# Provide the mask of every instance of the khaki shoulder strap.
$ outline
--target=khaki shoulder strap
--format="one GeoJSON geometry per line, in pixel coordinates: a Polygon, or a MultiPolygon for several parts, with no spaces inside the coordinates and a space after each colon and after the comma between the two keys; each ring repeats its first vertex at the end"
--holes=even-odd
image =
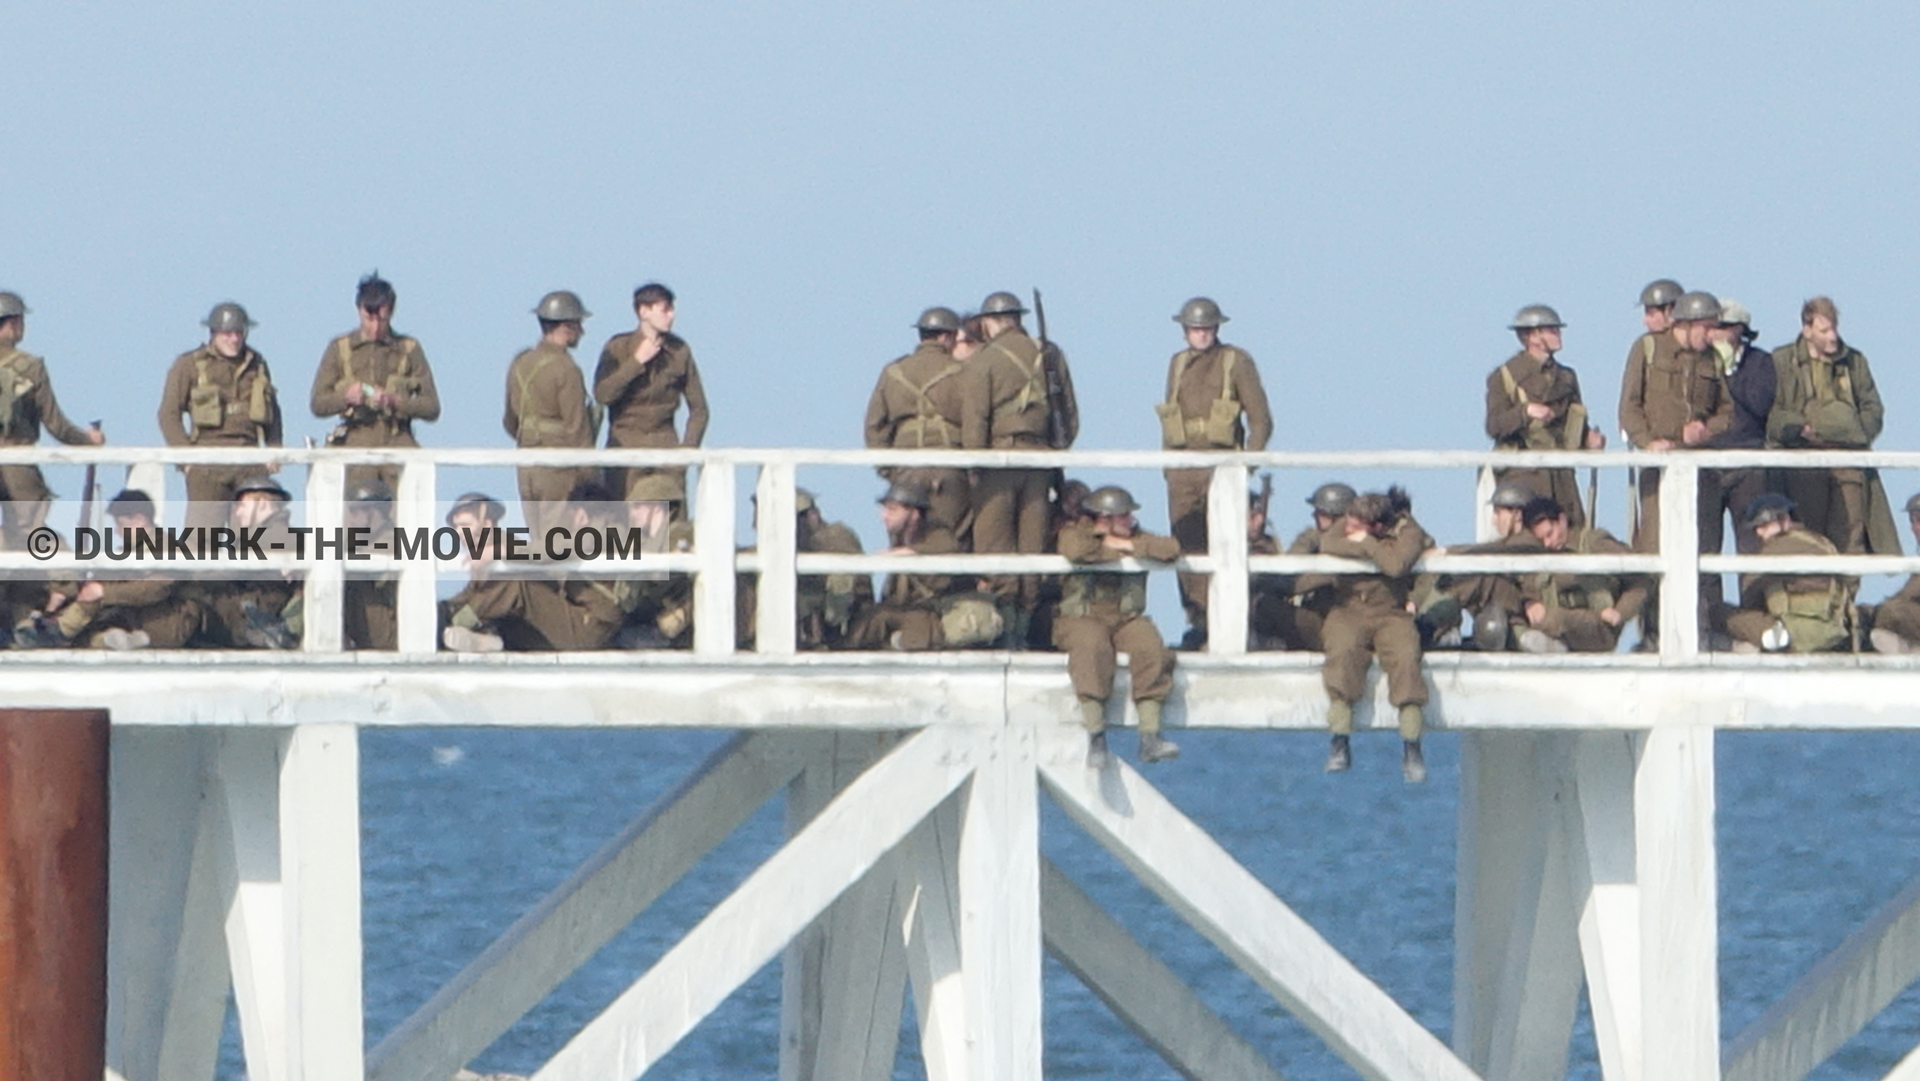
{"type": "Polygon", "coordinates": [[[395,347],[399,352],[400,360],[396,370],[397,374],[404,378],[411,376],[413,358],[417,344],[414,339],[403,335],[395,335],[395,347]]]}
{"type": "Polygon", "coordinates": [[[516,378],[523,401],[529,392],[532,381],[554,361],[556,355],[550,351],[542,351],[536,361],[532,364],[524,366],[520,371],[516,373],[516,378]]]}
{"type": "Polygon", "coordinates": [[[341,384],[349,386],[354,383],[358,382],[352,364],[352,356],[351,335],[344,335],[336,340],[336,353],[342,368],[342,375],[341,384]]]}
{"type": "Polygon", "coordinates": [[[915,397],[915,406],[917,415],[926,416],[937,416],[938,412],[932,405],[928,393],[933,386],[958,373],[963,369],[962,363],[956,360],[951,360],[924,383],[916,385],[904,373],[898,364],[890,365],[886,370],[888,376],[908,389],[915,397]]]}
{"type": "Polygon", "coordinates": [[[1222,368],[1222,386],[1219,401],[1235,401],[1236,397],[1233,384],[1233,372],[1239,355],[1237,350],[1227,350],[1222,368]]]}
{"type": "Polygon", "coordinates": [[[1654,360],[1656,351],[1652,335],[1647,333],[1640,338],[1644,363],[1651,367],[1654,360]]]}
{"type": "Polygon", "coordinates": [[[995,415],[1005,415],[1021,413],[1036,406],[1044,406],[1046,399],[1044,376],[1044,358],[1038,354],[1031,366],[1022,361],[1003,344],[997,341],[988,344],[995,348],[1025,375],[1025,383],[1018,394],[995,410],[995,415]]]}
{"type": "Polygon", "coordinates": [[[1168,387],[1167,404],[1172,405],[1176,403],[1179,387],[1189,366],[1193,351],[1189,349],[1183,351],[1176,356],[1168,387]]]}
{"type": "Polygon", "coordinates": [[[1499,372],[1504,389],[1508,396],[1522,406],[1530,404],[1530,400],[1524,389],[1519,386],[1507,363],[1503,363],[1499,368],[1499,372]]]}

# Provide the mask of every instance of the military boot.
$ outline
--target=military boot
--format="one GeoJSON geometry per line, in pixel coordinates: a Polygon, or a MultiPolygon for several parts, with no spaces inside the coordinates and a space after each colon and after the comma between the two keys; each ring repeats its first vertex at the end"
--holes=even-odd
{"type": "Polygon", "coordinates": [[[1331,739],[1330,747],[1324,768],[1325,772],[1332,773],[1347,772],[1351,767],[1350,737],[1346,735],[1333,735],[1331,739]]]}
{"type": "Polygon", "coordinates": [[[1089,769],[1104,770],[1110,762],[1104,718],[1105,703],[1095,699],[1081,699],[1079,703],[1083,725],[1089,732],[1087,763],[1089,769]]]}
{"type": "Polygon", "coordinates": [[[1140,732],[1138,748],[1138,758],[1144,765],[1175,759],[1181,754],[1177,744],[1162,738],[1159,733],[1163,703],[1155,700],[1140,700],[1135,704],[1140,716],[1140,732]]]}
{"type": "Polygon", "coordinates": [[[1403,780],[1410,784],[1425,783],[1427,774],[1420,740],[1414,739],[1403,742],[1403,759],[1402,764],[1403,780]]]}

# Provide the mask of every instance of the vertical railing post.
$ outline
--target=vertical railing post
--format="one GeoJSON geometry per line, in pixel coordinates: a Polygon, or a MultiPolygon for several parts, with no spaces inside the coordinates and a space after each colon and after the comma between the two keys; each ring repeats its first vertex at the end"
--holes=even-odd
{"type": "Polygon", "coordinates": [[[428,551],[420,558],[410,560],[401,567],[396,594],[399,651],[410,654],[433,653],[438,647],[437,578],[435,565],[431,558],[431,535],[436,525],[437,465],[431,458],[420,455],[411,457],[403,464],[396,499],[395,525],[398,530],[421,530],[428,539],[428,551]]]}
{"type": "Polygon", "coordinates": [[[1661,470],[1658,526],[1661,564],[1660,603],[1660,656],[1670,660],[1696,657],[1699,650],[1699,586],[1698,467],[1678,454],[1661,470]]]}
{"type": "Polygon", "coordinates": [[[792,654],[796,647],[797,580],[795,575],[797,539],[797,521],[794,464],[790,461],[769,461],[762,464],[757,485],[755,531],[759,568],[756,593],[755,648],[759,653],[792,654]]]}
{"type": "Polygon", "coordinates": [[[735,465],[729,461],[708,461],[701,463],[694,518],[696,559],[694,653],[701,655],[725,655],[735,651],[736,545],[735,465]]]}
{"type": "MultiPolygon", "coordinates": [[[[336,549],[332,558],[313,560],[306,569],[304,583],[302,648],[307,652],[340,652],[343,644],[343,573],[339,554],[336,549]]],[[[311,464],[306,493],[306,525],[326,532],[330,543],[343,525],[344,463],[329,456],[311,464]]],[[[308,554],[316,554],[318,534],[309,534],[308,554]]]]}
{"type": "Polygon", "coordinates": [[[1208,581],[1208,652],[1217,655],[1243,655],[1246,651],[1249,617],[1247,467],[1239,462],[1214,466],[1208,500],[1209,555],[1215,568],[1208,581]]]}

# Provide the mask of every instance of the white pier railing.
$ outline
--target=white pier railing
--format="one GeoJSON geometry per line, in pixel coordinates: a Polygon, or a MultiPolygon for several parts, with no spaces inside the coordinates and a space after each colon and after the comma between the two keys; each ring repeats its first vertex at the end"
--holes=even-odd
{"type": "MultiPolygon", "coordinates": [[[[1720,1033],[1714,759],[1718,730],[1807,727],[1920,729],[1920,658],[1876,655],[1734,656],[1702,652],[1695,625],[1700,571],[1920,574],[1920,559],[1893,556],[1778,559],[1698,554],[1695,494],[1700,469],[1748,466],[1920,470],[1920,454],[1359,452],[1306,454],[984,453],[746,450],[577,452],[284,450],[270,457],[306,471],[304,522],[337,525],[348,462],[399,464],[398,522],[438,526],[445,470],[567,464],[697,466],[692,554],[579,567],[581,574],[668,570],[695,576],[696,638],[692,651],[464,656],[435,653],[436,580],[460,568],[426,561],[356,564],[400,573],[401,650],[391,655],[340,651],[340,563],[307,569],[307,637],[299,653],[38,651],[0,655],[0,705],[109,707],[114,723],[110,1064],[125,1081],[207,1081],[230,987],[252,1076],[280,1081],[445,1081],[648,907],[757,808],[784,793],[792,839],[537,1071],[547,1081],[642,1077],[722,998],[771,959],[783,957],[782,1079],[880,1081],[891,1076],[897,1012],[910,985],[923,1058],[933,1081],[1041,1081],[1041,954],[1050,950],[1184,1075],[1214,1081],[1271,1081],[1281,1074],[1038,851],[1042,793],[1365,1079],[1541,1081],[1564,1076],[1575,1004],[1584,985],[1608,1081],[1799,1081],[1920,975],[1920,883],[1876,913],[1743,1033],[1720,1033]],[[1313,481],[1393,471],[1419,495],[1416,474],[1526,465],[1662,469],[1658,556],[1431,556],[1430,571],[1561,570],[1647,574],[1662,581],[1660,652],[1630,655],[1430,655],[1431,725],[1462,740],[1454,1011],[1450,1045],[1421,1025],[1141,775],[1124,765],[1089,772],[1061,656],[985,650],[906,655],[795,652],[795,576],[909,570],[1066,573],[1058,556],[885,557],[797,554],[791,525],[799,472],[891,464],[1213,470],[1210,551],[1178,565],[1211,574],[1211,652],[1182,655],[1167,721],[1182,727],[1317,728],[1326,720],[1315,655],[1244,652],[1249,573],[1370,570],[1333,557],[1249,557],[1246,481],[1259,470],[1314,470],[1313,481]],[[369,1052],[361,1018],[358,729],[369,725],[477,725],[737,728],[738,736],[589,860],[369,1052]],[[755,651],[734,647],[737,573],[760,575],[755,651]],[[761,510],[754,551],[737,551],[747,492],[761,510]]],[[[155,496],[174,463],[262,461],[262,451],[0,450],[0,462],[130,464],[155,496]]],[[[6,573],[84,573],[83,561],[5,553],[6,573]]],[[[1392,728],[1393,710],[1368,702],[1360,725],[1392,728]]]]}

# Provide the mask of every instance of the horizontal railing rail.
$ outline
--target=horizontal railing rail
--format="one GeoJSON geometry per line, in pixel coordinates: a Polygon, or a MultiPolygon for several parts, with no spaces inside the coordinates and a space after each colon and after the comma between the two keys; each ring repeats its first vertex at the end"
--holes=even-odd
{"type": "MultiPolygon", "coordinates": [[[[622,449],[508,449],[226,448],[110,446],[0,448],[0,464],[127,465],[144,478],[163,508],[166,467],[257,463],[306,467],[305,523],[321,530],[341,527],[345,469],[351,464],[400,467],[395,520],[405,529],[441,527],[440,469],[531,467],[695,467],[699,479],[691,493],[694,551],[643,555],[638,559],[502,564],[494,573],[597,576],[685,574],[694,578],[696,651],[706,656],[734,651],[736,575],[756,575],[756,652],[793,653],[797,579],[801,575],[927,573],[983,576],[1171,569],[1209,574],[1209,651],[1230,656],[1244,652],[1251,574],[1376,574],[1370,563],[1336,556],[1251,555],[1246,532],[1249,479],[1259,470],[1478,472],[1483,498],[1493,470],[1583,467],[1658,471],[1660,488],[1659,554],[1428,553],[1412,570],[1447,575],[1535,573],[1635,575],[1661,581],[1662,658],[1682,663],[1698,654],[1698,574],[1827,573],[1853,576],[1920,573],[1920,556],[1747,556],[1697,553],[1696,494],[1701,471],[1735,469],[1920,469],[1920,451],[1680,451],[1548,452],[1383,450],[1272,452],[862,450],[800,448],[622,449]],[[1090,470],[1212,469],[1208,509],[1211,549],[1166,563],[1129,559],[1089,568],[1046,554],[870,555],[797,552],[794,524],[798,468],[917,467],[1090,470]],[[761,511],[752,549],[738,546],[740,468],[757,470],[750,491],[761,511]]],[[[299,568],[304,575],[308,652],[339,650],[341,585],[345,577],[397,576],[402,653],[426,653],[437,648],[437,579],[463,569],[461,560],[373,558],[360,561],[274,559],[210,570],[217,575],[299,568]]],[[[23,552],[0,552],[0,574],[54,577],[125,569],[63,551],[44,561],[23,552]]],[[[187,575],[211,572],[200,560],[140,561],[139,570],[187,575]]]]}

